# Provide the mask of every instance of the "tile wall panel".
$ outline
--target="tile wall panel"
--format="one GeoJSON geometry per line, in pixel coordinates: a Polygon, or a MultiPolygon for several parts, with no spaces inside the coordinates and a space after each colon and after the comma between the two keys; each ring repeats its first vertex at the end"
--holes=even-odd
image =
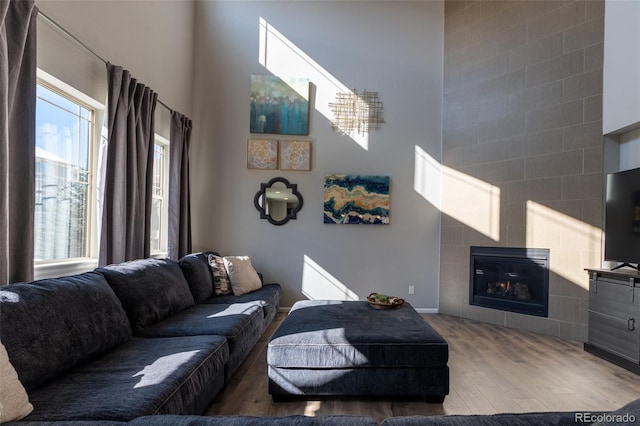
{"type": "Polygon", "coordinates": [[[498,233],[483,233],[482,227],[461,220],[473,220],[473,215],[447,215],[448,211],[464,205],[465,194],[443,187],[441,253],[440,312],[582,341],[586,338],[587,277],[583,267],[599,267],[602,208],[602,88],[604,0],[555,1],[525,1],[445,1],[445,42],[443,118],[443,165],[478,181],[477,188],[491,187],[494,194],[499,194],[494,213],[499,217],[498,233]],[[552,269],[550,276],[550,313],[548,319],[468,306],[468,261],[470,245],[534,247],[544,243],[550,250],[552,269]]]}

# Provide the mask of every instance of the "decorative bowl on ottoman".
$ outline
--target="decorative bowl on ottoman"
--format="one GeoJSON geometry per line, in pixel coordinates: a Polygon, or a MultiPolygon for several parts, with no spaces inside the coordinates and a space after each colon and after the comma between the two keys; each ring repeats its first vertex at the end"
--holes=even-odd
{"type": "Polygon", "coordinates": [[[390,296],[374,292],[370,294],[367,298],[368,302],[370,306],[376,309],[392,309],[400,307],[404,304],[404,299],[394,296],[390,296]]]}

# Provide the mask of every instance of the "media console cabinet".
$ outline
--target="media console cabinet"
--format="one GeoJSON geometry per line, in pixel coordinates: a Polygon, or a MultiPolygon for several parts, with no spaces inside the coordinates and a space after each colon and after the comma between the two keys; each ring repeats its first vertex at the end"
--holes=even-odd
{"type": "Polygon", "coordinates": [[[589,277],[588,340],[584,345],[585,350],[603,358],[631,371],[640,374],[640,272],[631,270],[614,270],[587,269],[589,277]]]}

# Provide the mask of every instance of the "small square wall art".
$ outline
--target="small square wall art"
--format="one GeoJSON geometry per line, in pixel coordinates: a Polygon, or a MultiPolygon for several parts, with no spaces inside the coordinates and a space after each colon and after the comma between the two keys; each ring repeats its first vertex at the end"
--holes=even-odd
{"type": "Polygon", "coordinates": [[[390,204],[389,189],[389,176],[338,175],[330,175],[325,177],[324,192],[324,223],[331,224],[389,224],[389,208],[390,204]]]}
{"type": "Polygon", "coordinates": [[[252,169],[276,170],[278,166],[278,142],[275,140],[249,139],[247,142],[247,168],[252,169]]]}
{"type": "Polygon", "coordinates": [[[311,169],[311,143],[307,141],[285,141],[281,140],[279,148],[280,156],[280,170],[284,170],[307,171],[311,169]]]}

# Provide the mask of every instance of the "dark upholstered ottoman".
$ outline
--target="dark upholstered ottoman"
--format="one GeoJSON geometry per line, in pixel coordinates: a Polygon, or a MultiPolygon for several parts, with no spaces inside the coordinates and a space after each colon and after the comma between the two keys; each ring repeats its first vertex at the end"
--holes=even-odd
{"type": "Polygon", "coordinates": [[[424,397],[433,402],[442,402],[449,392],[448,343],[407,303],[396,309],[382,310],[374,309],[364,301],[300,301],[295,304],[268,344],[267,357],[270,395],[276,400],[299,396],[344,395],[361,396],[401,396],[424,397]]]}

